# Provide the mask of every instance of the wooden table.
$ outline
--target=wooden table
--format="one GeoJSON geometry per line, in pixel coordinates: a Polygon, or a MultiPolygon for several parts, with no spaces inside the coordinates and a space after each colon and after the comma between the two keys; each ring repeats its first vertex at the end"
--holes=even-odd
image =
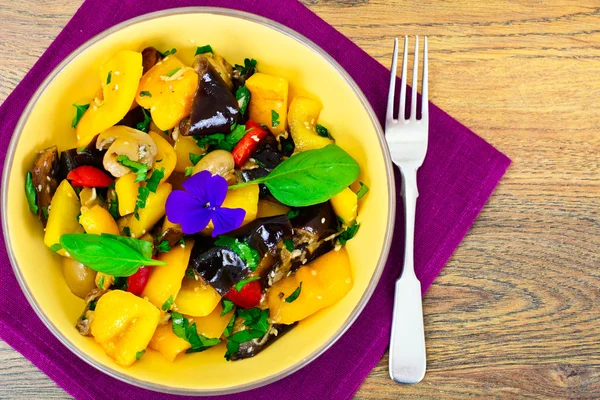
{"type": "MultiPolygon", "coordinates": [[[[600,398],[600,99],[600,0],[570,0],[537,2],[498,0],[474,1],[303,0],[314,11],[387,66],[390,61],[393,35],[430,35],[430,99],[512,158],[514,162],[481,215],[442,273],[427,294],[424,301],[429,371],[421,384],[401,387],[389,380],[385,356],[357,392],[359,399],[434,398],[600,398]]],[[[0,1],[0,100],[4,100],[76,11],[82,0],[4,0],[0,1]]],[[[70,398],[67,394],[5,343],[0,343],[0,398],[70,398]]]]}

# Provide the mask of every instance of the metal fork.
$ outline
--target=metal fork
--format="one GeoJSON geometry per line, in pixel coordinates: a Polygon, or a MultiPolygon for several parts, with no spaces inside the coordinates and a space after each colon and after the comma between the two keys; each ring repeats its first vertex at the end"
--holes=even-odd
{"type": "Polygon", "coordinates": [[[395,286],[395,297],[389,355],[389,366],[390,378],[399,383],[418,383],[423,379],[426,369],[426,357],[420,280],[415,276],[413,255],[414,247],[415,212],[418,194],[417,183],[417,169],[422,165],[427,151],[428,141],[428,90],[427,77],[428,71],[427,36],[424,43],[422,90],[422,117],[417,121],[418,35],[415,42],[410,119],[405,119],[407,70],[408,37],[405,36],[402,70],[402,85],[400,93],[400,103],[398,120],[394,118],[394,105],[398,50],[398,38],[395,39],[386,121],[386,137],[393,162],[400,168],[402,179],[402,195],[405,213],[405,252],[402,272],[395,286]]]}

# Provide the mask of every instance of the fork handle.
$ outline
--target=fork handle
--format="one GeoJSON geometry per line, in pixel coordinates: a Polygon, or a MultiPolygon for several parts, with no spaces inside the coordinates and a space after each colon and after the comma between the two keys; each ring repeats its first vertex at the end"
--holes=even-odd
{"type": "Polygon", "coordinates": [[[426,355],[421,292],[421,284],[415,274],[413,254],[414,248],[414,231],[416,204],[418,194],[416,180],[416,168],[402,170],[402,196],[404,201],[405,219],[405,251],[403,271],[395,286],[395,295],[389,355],[389,370],[390,376],[395,382],[412,384],[420,382],[424,378],[426,367],[426,355]]]}

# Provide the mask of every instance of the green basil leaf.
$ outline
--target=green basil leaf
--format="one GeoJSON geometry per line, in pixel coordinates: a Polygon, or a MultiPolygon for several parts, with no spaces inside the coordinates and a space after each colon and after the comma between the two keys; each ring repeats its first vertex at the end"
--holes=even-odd
{"type": "Polygon", "coordinates": [[[251,181],[230,186],[229,190],[253,184],[264,183],[274,197],[282,203],[294,207],[302,207],[322,203],[330,199],[354,182],[360,173],[360,167],[354,159],[340,147],[333,143],[321,149],[310,150],[296,154],[281,163],[267,176],[251,181]]]}
{"type": "Polygon", "coordinates": [[[214,55],[214,52],[211,46],[210,45],[206,45],[204,46],[198,46],[195,53],[195,56],[200,54],[209,53],[213,53],[214,55]]]}
{"type": "MultiPolygon", "coordinates": [[[[109,235],[79,234],[63,234],[60,238],[60,244],[72,258],[81,263],[98,272],[102,272],[114,276],[121,276],[125,277],[133,275],[142,266],[165,266],[165,262],[146,257],[140,252],[126,244],[121,239],[129,239],[125,238],[116,239],[109,235]]],[[[139,240],[130,238],[130,240],[135,241],[136,245],[142,246],[139,240]]]]}
{"type": "Polygon", "coordinates": [[[369,190],[369,187],[362,182],[359,182],[360,186],[360,188],[356,194],[357,195],[357,199],[359,200],[366,195],[366,194],[369,190]]]}
{"type": "Polygon", "coordinates": [[[116,235],[104,233],[102,233],[101,236],[113,239],[118,241],[126,245],[134,250],[138,252],[144,257],[148,258],[152,258],[153,252],[153,247],[151,243],[147,241],[116,235]]]}
{"type": "Polygon", "coordinates": [[[271,125],[273,128],[278,126],[280,123],[279,119],[279,115],[276,111],[272,110],[271,111],[271,121],[272,119],[271,125]]]}
{"type": "Polygon", "coordinates": [[[233,302],[227,299],[223,298],[222,301],[222,309],[223,309],[220,315],[220,316],[224,316],[225,315],[229,312],[234,309],[235,305],[233,302]]]}
{"type": "Polygon", "coordinates": [[[172,294],[163,304],[161,308],[165,312],[171,309],[171,307],[173,304],[174,300],[172,294]]]}
{"type": "Polygon", "coordinates": [[[141,91],[140,93],[140,97],[152,97],[152,96],[151,92],[147,91],[141,91]]]}
{"type": "Polygon", "coordinates": [[[150,192],[156,193],[158,186],[163,178],[164,177],[164,173],[165,167],[158,169],[154,170],[150,178],[147,182],[146,187],[150,192]]]}
{"type": "Polygon", "coordinates": [[[136,129],[142,131],[146,133],[148,133],[151,120],[151,118],[147,111],[142,107],[141,107],[144,117],[144,121],[139,123],[136,125],[136,129]]]}
{"type": "Polygon", "coordinates": [[[260,279],[260,277],[253,277],[245,279],[244,279],[235,284],[234,288],[239,292],[241,291],[246,284],[252,282],[252,281],[256,281],[260,279]]]}
{"type": "Polygon", "coordinates": [[[360,224],[356,221],[354,221],[352,225],[345,230],[339,237],[338,235],[338,243],[342,246],[344,246],[348,240],[352,239],[356,234],[360,226],[360,224]]]}
{"type": "Polygon", "coordinates": [[[299,287],[291,294],[286,298],[285,297],[285,302],[290,303],[291,303],[296,300],[299,296],[301,292],[302,286],[302,282],[300,282],[299,287]]]}
{"type": "Polygon", "coordinates": [[[331,135],[328,130],[328,129],[323,126],[319,124],[317,124],[315,128],[316,128],[316,131],[319,136],[328,138],[332,140],[335,140],[331,135]]]}
{"type": "Polygon", "coordinates": [[[73,105],[76,109],[76,115],[73,120],[72,123],[72,127],[75,128],[78,124],[83,115],[87,110],[89,108],[90,104],[81,105],[73,104],[73,105]]]}
{"type": "Polygon", "coordinates": [[[32,173],[28,172],[26,176],[25,191],[28,204],[31,212],[37,215],[39,210],[37,203],[37,195],[33,184],[32,177],[32,173]]]}
{"type": "Polygon", "coordinates": [[[240,115],[245,115],[245,113],[249,104],[251,96],[251,94],[248,88],[245,85],[238,88],[235,95],[238,102],[238,104],[240,111],[240,115]]]}

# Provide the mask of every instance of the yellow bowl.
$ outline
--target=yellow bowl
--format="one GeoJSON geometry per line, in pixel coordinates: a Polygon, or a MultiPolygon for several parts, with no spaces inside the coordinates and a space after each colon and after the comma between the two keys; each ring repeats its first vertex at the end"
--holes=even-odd
{"type": "Polygon", "coordinates": [[[36,92],[20,119],[11,142],[3,172],[2,195],[2,217],[6,243],[15,274],[32,307],[52,333],[66,346],[84,361],[115,378],[137,386],[166,393],[208,395],[231,393],[251,389],[276,381],[307,365],[333,344],[349,327],[364,307],[379,280],[390,247],[395,211],[395,194],[392,167],[380,124],[360,89],[336,61],[311,41],[286,27],[267,19],[250,14],[226,9],[196,7],[167,10],[132,19],[107,30],[81,46],[55,69],[36,92]],[[106,59],[121,49],[140,50],[149,45],[162,49],[177,48],[177,56],[191,64],[196,46],[210,44],[230,62],[242,63],[245,57],[257,59],[259,71],[286,77],[290,82],[290,98],[299,94],[315,96],[325,105],[319,122],[329,127],[337,142],[358,161],[362,169],[361,180],[370,187],[370,192],[361,202],[358,219],[362,224],[357,236],[347,244],[355,280],[354,287],[342,301],[300,322],[298,326],[253,358],[235,362],[225,362],[223,344],[202,353],[181,356],[172,364],[156,352],[149,350],[141,360],[127,369],[117,366],[91,338],[81,336],[74,327],[85,303],[70,292],[62,276],[60,257],[52,254],[43,242],[43,232],[39,221],[28,209],[24,191],[24,179],[37,151],[55,144],[62,150],[75,147],[75,133],[70,124],[74,114],[73,103],[88,104],[99,84],[96,70],[106,59]]]}

